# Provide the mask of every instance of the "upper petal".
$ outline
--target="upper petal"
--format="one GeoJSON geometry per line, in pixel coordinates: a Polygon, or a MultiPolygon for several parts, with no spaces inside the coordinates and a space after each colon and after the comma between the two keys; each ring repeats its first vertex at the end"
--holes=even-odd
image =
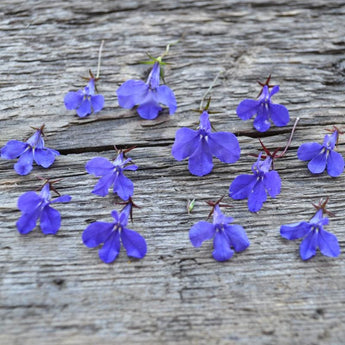
{"type": "Polygon", "coordinates": [[[8,159],[14,159],[21,155],[25,150],[27,148],[28,144],[20,141],[15,140],[11,140],[7,142],[3,148],[1,148],[1,158],[8,159]]]}
{"type": "Polygon", "coordinates": [[[267,199],[267,195],[265,190],[265,186],[263,182],[264,181],[258,180],[255,185],[253,189],[249,192],[248,199],[248,207],[249,211],[253,212],[257,212],[261,209],[263,204],[266,200],[267,199]]]}
{"type": "Polygon", "coordinates": [[[236,200],[238,200],[248,198],[249,194],[251,191],[254,185],[257,180],[257,178],[255,175],[243,174],[236,177],[230,186],[229,191],[229,196],[236,200]]]}
{"type": "Polygon", "coordinates": [[[98,222],[93,222],[85,229],[82,235],[82,238],[83,242],[87,247],[92,248],[97,246],[100,244],[105,242],[106,240],[110,235],[114,226],[114,223],[98,222]]]}
{"type": "Polygon", "coordinates": [[[212,154],[209,148],[209,146],[205,139],[204,138],[199,141],[199,144],[194,152],[190,157],[188,167],[189,165],[189,170],[193,175],[202,176],[206,175],[206,174],[210,173],[213,167],[212,158],[212,154]]]}
{"type": "Polygon", "coordinates": [[[60,227],[61,223],[61,217],[59,212],[53,208],[52,208],[48,205],[46,205],[43,209],[41,214],[40,221],[40,225],[41,229],[44,234],[56,234],[60,227]]]}
{"type": "Polygon", "coordinates": [[[77,109],[77,115],[80,117],[84,117],[90,114],[91,114],[91,101],[87,98],[86,98],[81,102],[80,106],[77,109]]]}
{"type": "Polygon", "coordinates": [[[33,156],[36,163],[41,166],[45,168],[46,168],[50,167],[53,163],[55,159],[55,155],[53,151],[49,149],[37,149],[33,150],[33,156]]]}
{"type": "Polygon", "coordinates": [[[233,256],[234,252],[230,247],[226,234],[222,232],[216,232],[214,239],[214,247],[213,256],[215,260],[220,261],[224,261],[228,260],[233,256]]]}
{"type": "Polygon", "coordinates": [[[219,132],[215,133],[209,133],[208,138],[209,146],[212,154],[220,160],[225,163],[234,163],[239,159],[240,155],[240,147],[237,138],[234,134],[225,132],[219,132]]]}
{"type": "Polygon", "coordinates": [[[121,239],[124,247],[125,247],[128,256],[140,259],[144,257],[145,256],[147,251],[147,247],[145,239],[138,233],[132,230],[125,228],[121,231],[121,239]]]}
{"type": "Polygon", "coordinates": [[[305,237],[300,246],[300,255],[303,260],[307,260],[309,259],[316,254],[316,250],[318,245],[318,234],[316,231],[312,231],[305,237]]]}
{"type": "Polygon", "coordinates": [[[269,106],[270,115],[273,122],[276,126],[283,126],[287,125],[290,119],[288,109],[284,106],[283,105],[270,103],[269,106]]]}
{"type": "Polygon", "coordinates": [[[329,153],[327,160],[327,171],[330,176],[335,177],[339,176],[343,171],[344,169],[344,160],[341,154],[335,151],[331,150],[329,153]]]}
{"type": "Polygon", "coordinates": [[[305,143],[300,146],[297,151],[297,155],[300,160],[304,161],[313,159],[315,156],[319,154],[322,149],[323,146],[320,144],[315,142],[311,142],[309,143],[305,143]]]}
{"type": "Polygon", "coordinates": [[[293,240],[301,238],[306,236],[306,234],[311,230],[311,226],[309,223],[302,221],[304,222],[300,222],[291,224],[282,225],[280,229],[280,232],[281,236],[289,240],[293,240]]]}
{"type": "Polygon", "coordinates": [[[226,225],[225,224],[224,229],[230,241],[230,245],[234,248],[236,252],[240,252],[246,249],[250,244],[245,231],[242,226],[235,224],[233,225],[226,225]]]}
{"type": "Polygon", "coordinates": [[[136,105],[141,104],[145,98],[147,93],[149,89],[148,85],[144,82],[140,80],[128,80],[120,86],[117,90],[117,94],[119,105],[124,108],[130,109],[136,105]]]}
{"type": "Polygon", "coordinates": [[[82,91],[80,90],[76,92],[69,92],[65,95],[64,100],[65,105],[66,109],[71,110],[78,108],[82,102],[84,95],[82,91]]]}
{"type": "Polygon", "coordinates": [[[103,246],[99,251],[99,255],[100,259],[106,263],[110,263],[115,260],[119,253],[121,244],[120,243],[120,235],[118,230],[112,232],[105,241],[103,246]]]}
{"type": "Polygon", "coordinates": [[[273,170],[269,171],[270,172],[265,173],[263,181],[266,189],[269,194],[272,198],[274,198],[280,193],[281,185],[281,180],[279,175],[277,171],[273,170]]]}
{"type": "Polygon", "coordinates": [[[339,256],[340,252],[340,247],[336,236],[322,229],[319,230],[318,241],[318,246],[320,250],[323,255],[331,257],[335,257],[339,256]]]}
{"type": "Polygon", "coordinates": [[[90,174],[94,174],[96,176],[101,176],[109,174],[114,168],[114,166],[110,161],[105,158],[101,157],[95,157],[87,162],[85,167],[86,171],[90,174]]]}
{"type": "Polygon", "coordinates": [[[175,159],[180,161],[192,155],[196,149],[200,140],[199,137],[198,131],[193,130],[188,128],[181,128],[176,132],[175,141],[172,147],[172,154],[175,159]]]}
{"type": "Polygon", "coordinates": [[[169,87],[165,85],[160,85],[156,90],[156,98],[158,102],[164,105],[169,107],[169,113],[170,115],[174,114],[177,108],[177,105],[175,96],[173,92],[169,87]]]}
{"type": "Polygon", "coordinates": [[[94,113],[96,113],[103,109],[104,103],[104,96],[102,95],[93,95],[95,96],[91,96],[91,103],[93,110],[94,113]]]}
{"type": "Polygon", "coordinates": [[[243,120],[247,120],[254,116],[258,111],[258,107],[260,106],[260,102],[256,100],[250,99],[245,99],[239,104],[236,110],[238,116],[243,120]]]}
{"type": "Polygon", "coordinates": [[[214,225],[208,222],[204,221],[201,221],[193,225],[189,232],[189,237],[191,242],[194,247],[200,247],[202,243],[206,240],[212,239],[215,233],[215,229],[214,225]]]}
{"type": "Polygon", "coordinates": [[[65,196],[61,196],[57,198],[50,202],[52,203],[65,202],[69,202],[72,198],[72,197],[68,195],[63,195],[65,196]]]}
{"type": "Polygon", "coordinates": [[[325,169],[327,160],[326,156],[326,152],[321,152],[323,153],[320,153],[311,160],[308,164],[308,168],[311,172],[315,174],[322,173],[325,169]]]}
{"type": "Polygon", "coordinates": [[[18,161],[14,166],[15,171],[20,175],[25,175],[29,174],[32,169],[33,157],[32,149],[29,149],[23,153],[20,157],[18,161]]]}

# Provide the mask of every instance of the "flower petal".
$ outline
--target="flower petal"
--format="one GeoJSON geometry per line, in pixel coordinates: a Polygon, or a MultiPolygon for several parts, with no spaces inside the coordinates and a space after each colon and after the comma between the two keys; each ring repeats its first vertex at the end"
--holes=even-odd
{"type": "Polygon", "coordinates": [[[208,144],[204,138],[199,141],[199,144],[194,152],[190,157],[188,167],[189,165],[189,170],[191,174],[199,176],[203,176],[211,172],[213,167],[212,159],[212,155],[208,144]]]}
{"type": "Polygon", "coordinates": [[[263,182],[267,191],[272,198],[274,198],[280,193],[281,185],[281,180],[278,172],[274,170],[268,171],[270,172],[265,173],[264,177],[263,182]]]}
{"type": "Polygon", "coordinates": [[[326,152],[323,152],[314,157],[308,164],[308,168],[311,172],[315,174],[322,173],[325,169],[327,160],[326,159],[326,152]]]}
{"type": "Polygon", "coordinates": [[[279,126],[283,126],[287,125],[290,119],[288,109],[284,106],[283,105],[270,103],[269,106],[269,108],[270,116],[274,124],[279,127],[279,126]]]}
{"type": "Polygon", "coordinates": [[[319,154],[322,149],[323,146],[320,144],[315,142],[311,142],[309,143],[305,143],[300,146],[297,151],[298,160],[299,159],[303,161],[310,160],[312,159],[319,154]]]}
{"type": "Polygon", "coordinates": [[[215,260],[220,261],[224,261],[228,260],[233,256],[234,252],[230,247],[226,234],[222,232],[216,232],[214,239],[214,244],[213,242],[214,247],[213,256],[215,260]]]}
{"type": "Polygon", "coordinates": [[[21,155],[24,152],[28,145],[27,143],[15,140],[9,140],[3,148],[1,148],[1,158],[8,159],[14,159],[21,155]]]}
{"type": "Polygon", "coordinates": [[[33,159],[32,149],[28,149],[30,150],[25,151],[20,157],[18,161],[14,166],[15,171],[20,175],[25,175],[29,174],[32,169],[33,159]]]}
{"type": "Polygon", "coordinates": [[[281,236],[289,240],[293,240],[301,238],[306,236],[307,234],[311,229],[311,225],[307,222],[302,221],[304,222],[300,222],[291,224],[282,225],[280,229],[280,232],[281,236]]]}
{"type": "Polygon", "coordinates": [[[95,96],[91,96],[91,103],[93,110],[94,113],[96,113],[100,111],[104,106],[104,96],[102,95],[93,95],[95,96]]]}
{"type": "Polygon", "coordinates": [[[87,98],[85,98],[82,102],[78,109],[77,107],[77,115],[80,117],[84,117],[90,114],[91,114],[91,101],[87,98]]]}
{"type": "Polygon", "coordinates": [[[56,234],[60,227],[61,223],[61,217],[59,212],[53,208],[52,208],[48,205],[43,208],[40,218],[40,225],[41,229],[44,234],[56,234]]]}
{"type": "Polygon", "coordinates": [[[208,141],[211,153],[221,161],[225,163],[233,163],[237,161],[240,157],[240,147],[237,138],[234,134],[225,132],[219,132],[215,133],[209,133],[208,137],[208,141]]]}
{"type": "Polygon", "coordinates": [[[138,233],[132,230],[125,228],[121,231],[121,239],[124,247],[125,247],[128,256],[133,257],[139,259],[143,258],[146,254],[147,250],[147,247],[145,239],[138,233]]]}
{"type": "Polygon", "coordinates": [[[305,237],[300,246],[300,255],[303,260],[307,260],[314,256],[316,253],[316,251],[318,243],[318,234],[316,231],[312,231],[305,237]]]}
{"type": "Polygon", "coordinates": [[[20,210],[24,213],[31,213],[35,212],[37,207],[38,207],[42,200],[41,197],[34,192],[33,191],[29,191],[20,196],[18,199],[17,205],[19,209],[20,210]]]}
{"type": "Polygon", "coordinates": [[[31,213],[24,213],[19,219],[16,224],[19,233],[23,234],[23,235],[28,233],[33,230],[36,226],[36,223],[39,216],[39,212],[36,208],[36,211],[31,213]]]}
{"type": "Polygon", "coordinates": [[[156,98],[158,102],[164,105],[169,107],[169,113],[170,115],[174,114],[177,108],[177,105],[175,96],[173,92],[169,87],[165,85],[160,85],[156,90],[156,98]]]}
{"type": "Polygon", "coordinates": [[[260,102],[256,100],[250,99],[245,99],[239,104],[236,110],[237,115],[243,120],[247,120],[253,117],[258,111],[258,107],[260,106],[260,102]]]}
{"type": "Polygon", "coordinates": [[[129,197],[133,195],[134,190],[134,186],[132,181],[128,178],[121,172],[120,172],[114,182],[114,186],[113,189],[114,193],[117,193],[120,198],[125,201],[129,199],[129,197]]]}
{"type": "Polygon", "coordinates": [[[250,244],[245,231],[242,226],[234,224],[235,225],[226,225],[225,224],[224,229],[230,241],[230,245],[233,247],[236,252],[240,252],[245,250],[250,244]]]}
{"type": "Polygon", "coordinates": [[[329,154],[327,160],[327,171],[330,176],[335,177],[339,176],[343,171],[344,169],[344,160],[341,154],[335,151],[329,151],[329,154]]]}
{"type": "Polygon", "coordinates": [[[90,174],[94,174],[96,176],[101,176],[109,174],[114,168],[114,166],[110,161],[105,158],[101,157],[95,157],[87,162],[85,167],[86,171],[90,174]]]}
{"type": "MultiPolygon", "coordinates": [[[[151,120],[156,118],[162,109],[153,97],[147,97],[148,101],[138,106],[137,111],[140,116],[141,117],[145,119],[151,120]]],[[[152,92],[150,91],[149,91],[150,93],[152,92]]]]}
{"type": "Polygon", "coordinates": [[[340,247],[336,236],[320,228],[319,232],[318,241],[318,245],[320,250],[323,255],[331,257],[335,257],[339,256],[340,252],[340,247]]]}
{"type": "Polygon", "coordinates": [[[55,155],[53,151],[52,153],[52,150],[46,149],[38,149],[36,148],[33,152],[34,159],[37,164],[45,168],[46,168],[50,167],[53,163],[55,159],[55,155]]]}
{"type": "Polygon", "coordinates": [[[92,193],[103,197],[107,195],[110,187],[114,182],[116,175],[112,172],[108,174],[103,176],[97,183],[92,191],[92,193]]]}
{"type": "Polygon", "coordinates": [[[103,247],[99,250],[99,256],[102,261],[106,263],[110,263],[116,259],[120,251],[120,245],[121,247],[120,240],[120,235],[118,230],[117,230],[113,232],[112,232],[109,237],[105,240],[103,247]]]}
{"type": "Polygon", "coordinates": [[[249,211],[253,212],[257,212],[261,209],[263,204],[266,200],[267,199],[267,195],[265,190],[265,186],[263,182],[264,181],[258,180],[260,181],[257,181],[253,188],[250,192],[248,196],[248,207],[249,211]]]}
{"type": "Polygon", "coordinates": [[[215,226],[212,224],[208,222],[204,221],[201,221],[193,225],[189,232],[189,237],[191,242],[194,247],[200,247],[205,240],[207,240],[212,239],[215,233],[215,226]]]}
{"type": "Polygon", "coordinates": [[[65,202],[69,202],[72,198],[72,197],[68,195],[63,195],[65,196],[61,196],[57,198],[50,202],[52,203],[65,202]]]}
{"type": "Polygon", "coordinates": [[[105,242],[106,240],[110,235],[114,227],[114,223],[100,222],[93,222],[85,229],[82,235],[82,238],[84,245],[90,248],[93,248],[105,242]]]}
{"type": "Polygon", "coordinates": [[[258,132],[263,132],[267,131],[270,127],[270,124],[268,110],[265,104],[263,103],[258,107],[258,111],[257,116],[254,121],[253,124],[256,130],[260,131],[258,132]]]}
{"type": "Polygon", "coordinates": [[[254,185],[257,180],[257,178],[255,175],[243,174],[236,177],[230,186],[229,191],[229,196],[234,199],[237,200],[248,198],[249,194],[251,191],[254,185]]]}
{"type": "Polygon", "coordinates": [[[149,89],[148,85],[144,82],[140,80],[129,80],[124,83],[117,89],[117,93],[118,101],[119,105],[124,108],[129,109],[133,108],[134,106],[142,103],[146,97],[147,93],[149,89]]]}
{"type": "Polygon", "coordinates": [[[193,130],[188,128],[181,128],[176,132],[175,141],[172,147],[172,154],[175,159],[179,161],[184,159],[192,155],[197,148],[200,141],[198,131],[193,130]]]}
{"type": "Polygon", "coordinates": [[[65,95],[64,100],[65,105],[66,109],[71,110],[75,109],[79,107],[83,100],[84,95],[82,91],[80,90],[76,92],[69,92],[65,95]]]}

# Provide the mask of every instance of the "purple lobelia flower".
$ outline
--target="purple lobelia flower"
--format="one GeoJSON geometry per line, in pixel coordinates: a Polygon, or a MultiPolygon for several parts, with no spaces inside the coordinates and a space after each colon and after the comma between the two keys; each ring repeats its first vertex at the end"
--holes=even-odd
{"type": "Polygon", "coordinates": [[[85,168],[89,174],[93,174],[96,176],[101,176],[100,180],[95,186],[92,192],[93,193],[100,196],[106,196],[111,185],[113,185],[113,190],[120,198],[124,200],[128,200],[133,194],[134,188],[133,182],[123,174],[123,170],[130,170],[134,171],[138,168],[135,164],[127,165],[131,162],[130,158],[125,159],[123,152],[120,152],[117,157],[113,162],[101,157],[96,157],[92,159],[87,163],[85,168]]]}
{"type": "Polygon", "coordinates": [[[17,222],[17,229],[22,234],[26,234],[33,230],[36,226],[37,220],[40,219],[40,228],[44,234],[56,234],[60,227],[61,223],[61,217],[59,212],[50,206],[51,204],[59,202],[68,202],[71,200],[71,196],[67,195],[61,196],[51,201],[50,184],[48,181],[44,185],[39,195],[33,191],[26,192],[18,198],[18,207],[22,214],[22,215],[17,222]]]}
{"type": "Polygon", "coordinates": [[[161,104],[168,106],[170,115],[174,114],[177,108],[175,96],[172,90],[167,85],[159,85],[160,77],[160,62],[156,61],[149,75],[146,83],[140,80],[129,80],[125,82],[118,88],[117,93],[119,105],[124,108],[130,109],[137,105],[138,105],[137,111],[141,118],[152,120],[156,118],[162,109],[161,104]]]}
{"type": "Polygon", "coordinates": [[[272,103],[271,98],[273,95],[279,91],[279,86],[276,84],[270,92],[268,85],[264,85],[261,94],[257,100],[251,99],[246,99],[241,102],[238,106],[236,111],[238,116],[243,120],[247,120],[251,118],[256,115],[253,125],[259,132],[263,132],[267,131],[270,127],[270,121],[271,119],[276,126],[284,126],[288,124],[289,120],[289,113],[286,107],[282,105],[272,103]]]}
{"type": "Polygon", "coordinates": [[[25,175],[29,174],[32,169],[33,159],[39,165],[45,168],[49,167],[53,164],[56,155],[60,155],[58,151],[48,148],[44,147],[43,131],[44,125],[42,125],[41,128],[37,129],[35,133],[25,142],[14,140],[10,140],[1,150],[1,158],[8,159],[14,159],[19,157],[18,161],[14,166],[15,171],[20,175],[25,175]]]}
{"type": "Polygon", "coordinates": [[[225,216],[220,210],[219,205],[214,205],[213,224],[205,221],[201,221],[192,226],[189,232],[190,241],[194,247],[200,247],[205,240],[209,240],[213,238],[213,244],[214,248],[213,255],[214,259],[218,261],[224,261],[228,260],[233,256],[234,252],[232,248],[237,252],[244,251],[249,245],[249,241],[242,226],[234,224],[235,225],[230,225],[234,218],[225,216]]]}
{"type": "Polygon", "coordinates": [[[128,220],[132,206],[130,202],[125,207],[120,214],[115,210],[111,213],[115,221],[109,223],[105,222],[95,222],[90,224],[84,231],[82,235],[82,239],[85,246],[92,248],[96,247],[103,243],[103,247],[99,251],[99,258],[106,263],[111,263],[116,259],[120,251],[121,241],[125,248],[128,256],[140,259],[146,255],[147,250],[146,241],[141,235],[127,227],[128,220]]]}
{"type": "Polygon", "coordinates": [[[65,105],[66,109],[71,110],[76,109],[78,117],[84,117],[92,113],[92,108],[94,113],[100,112],[104,105],[104,99],[103,95],[98,94],[97,96],[95,93],[95,85],[96,77],[95,79],[91,73],[91,77],[88,83],[84,89],[79,90],[75,92],[69,92],[65,95],[64,100],[65,105]]]}
{"type": "Polygon", "coordinates": [[[324,141],[322,145],[315,142],[305,143],[300,146],[297,152],[298,158],[303,161],[310,160],[308,164],[308,168],[313,174],[317,174],[322,173],[327,166],[327,171],[330,176],[335,177],[339,176],[343,172],[344,168],[344,160],[341,154],[334,150],[338,140],[339,133],[337,129],[330,135],[325,135],[324,141]]]}
{"type": "Polygon", "coordinates": [[[240,147],[237,139],[235,135],[229,132],[218,132],[212,133],[209,119],[209,115],[207,111],[203,111],[200,117],[200,125],[198,130],[194,130],[187,128],[181,128],[176,133],[175,141],[172,148],[172,154],[175,159],[179,161],[189,157],[189,170],[193,175],[202,176],[210,173],[213,167],[212,158],[214,156],[225,163],[234,163],[240,158],[240,147]]]}
{"type": "Polygon", "coordinates": [[[252,167],[253,175],[243,174],[236,177],[230,186],[229,191],[229,195],[234,199],[248,199],[248,209],[252,212],[258,212],[267,198],[267,192],[274,199],[280,192],[281,184],[281,180],[277,171],[271,169],[272,161],[272,157],[268,156],[265,160],[261,161],[261,153],[252,167]]]}
{"type": "Polygon", "coordinates": [[[329,219],[327,217],[323,217],[323,210],[319,209],[310,221],[306,222],[305,221],[281,226],[280,230],[281,236],[289,240],[293,240],[303,238],[303,240],[300,246],[300,255],[303,260],[307,260],[314,256],[318,247],[323,255],[331,257],[337,257],[340,253],[340,249],[338,241],[335,235],[325,231],[323,227],[329,223],[329,219]]]}

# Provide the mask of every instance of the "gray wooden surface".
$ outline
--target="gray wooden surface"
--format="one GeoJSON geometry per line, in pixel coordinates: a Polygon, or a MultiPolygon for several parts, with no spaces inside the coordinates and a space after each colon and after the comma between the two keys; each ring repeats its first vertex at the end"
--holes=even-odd
{"type": "MultiPolygon", "coordinates": [[[[62,152],[50,170],[35,168],[29,176],[17,176],[13,169],[13,161],[0,160],[0,345],[159,344],[345,344],[345,277],[344,254],[335,260],[318,255],[305,263],[299,257],[299,242],[286,241],[279,236],[280,225],[310,218],[314,212],[311,203],[326,195],[330,197],[329,209],[336,214],[327,229],[336,234],[344,251],[344,174],[335,179],[327,175],[311,176],[304,163],[296,159],[296,149],[305,141],[322,141],[326,128],[345,125],[345,1],[210,1],[99,1],[22,1],[0,0],[0,109],[1,147],[10,139],[24,140],[32,133],[30,126],[46,125],[46,145],[62,152]],[[200,249],[192,248],[187,233],[195,222],[206,219],[209,209],[204,201],[227,194],[230,183],[239,173],[248,173],[254,159],[247,154],[258,152],[259,144],[251,121],[243,122],[237,118],[235,110],[241,99],[255,97],[259,90],[256,81],[265,79],[271,72],[273,84],[280,84],[281,92],[273,99],[288,107],[292,119],[301,118],[292,145],[285,158],[275,164],[283,180],[281,193],[276,200],[270,199],[258,214],[249,214],[245,201],[224,200],[235,207],[224,211],[246,229],[252,246],[223,264],[212,259],[212,242],[205,243],[200,249]],[[110,221],[116,199],[112,196],[101,198],[90,193],[97,179],[85,173],[84,164],[94,156],[114,157],[113,144],[139,146],[130,153],[140,170],[129,174],[135,184],[135,201],[142,207],[135,211],[133,228],[147,238],[148,254],[142,261],[129,260],[123,250],[116,262],[108,266],[100,261],[96,250],[86,248],[81,241],[82,230],[94,220],[110,221]],[[170,153],[176,130],[182,126],[195,127],[198,122],[197,108],[203,94],[219,71],[223,71],[213,90],[212,109],[219,112],[211,117],[215,129],[231,131],[237,135],[242,149],[241,159],[232,166],[216,161],[212,174],[201,178],[189,175],[186,161],[176,162],[170,153]],[[118,107],[115,91],[122,82],[131,78],[144,78],[148,66],[138,64],[147,51],[156,56],[162,53],[166,44],[178,39],[180,43],[172,47],[167,61],[172,63],[166,70],[166,82],[175,92],[179,108],[174,116],[163,115],[153,121],[142,120],[135,113],[118,107]],[[64,179],[57,186],[60,192],[74,197],[71,203],[57,205],[63,216],[61,229],[56,236],[44,236],[37,228],[27,236],[20,236],[14,225],[20,214],[16,207],[17,198],[26,191],[37,189],[37,175],[64,179]],[[96,70],[98,50],[101,40],[105,40],[99,90],[105,97],[106,105],[100,114],[81,119],[64,108],[63,99],[65,93],[82,87],[89,68],[96,70]],[[185,211],[188,198],[196,198],[196,204],[191,216],[185,211]]],[[[285,128],[273,128],[263,135],[264,142],[271,148],[285,145],[293,121],[285,128]]],[[[339,152],[345,156],[345,135],[340,138],[339,152]]]]}

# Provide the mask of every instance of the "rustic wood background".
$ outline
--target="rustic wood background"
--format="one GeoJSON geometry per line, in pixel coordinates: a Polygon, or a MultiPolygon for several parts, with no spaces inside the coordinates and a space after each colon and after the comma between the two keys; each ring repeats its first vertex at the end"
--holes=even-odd
{"type": "MultiPolygon", "coordinates": [[[[17,176],[13,169],[14,161],[0,160],[0,345],[159,344],[325,344],[330,345],[345,344],[345,275],[344,254],[335,260],[319,254],[306,263],[299,258],[299,243],[282,239],[279,234],[280,225],[307,219],[313,215],[312,203],[326,196],[330,196],[329,209],[336,214],[327,229],[337,236],[344,251],[344,206],[345,174],[335,179],[327,175],[313,176],[296,156],[297,147],[305,141],[322,141],[326,128],[345,125],[345,1],[266,1],[195,0],[167,1],[132,0],[124,1],[34,1],[0,0],[1,146],[11,139],[25,140],[32,132],[30,126],[46,125],[46,145],[62,152],[50,170],[36,167],[29,176],[17,176]],[[268,147],[285,146],[294,118],[301,117],[290,151],[275,166],[282,178],[282,192],[276,199],[270,199],[258,214],[248,213],[246,200],[236,201],[224,198],[235,207],[223,210],[245,228],[251,243],[249,249],[224,263],[213,261],[211,241],[196,250],[189,242],[188,231],[195,222],[206,219],[209,209],[204,201],[227,194],[229,186],[237,174],[249,172],[254,159],[248,155],[259,150],[258,134],[252,127],[252,121],[239,121],[235,111],[242,98],[254,98],[259,90],[256,80],[264,80],[271,72],[273,84],[279,84],[282,90],[273,100],[288,107],[292,119],[288,127],[271,129],[261,136],[268,147]],[[148,254],[142,261],[129,260],[124,250],[112,265],[101,263],[96,249],[86,249],[81,240],[81,233],[91,221],[110,221],[116,199],[112,196],[101,198],[90,193],[97,179],[85,172],[85,163],[94,156],[114,157],[113,144],[123,147],[137,145],[131,156],[140,169],[129,174],[135,184],[135,200],[142,208],[135,210],[133,227],[147,239],[148,254]],[[234,132],[238,137],[242,150],[241,160],[231,165],[216,161],[212,173],[202,178],[189,175],[187,161],[176,162],[170,153],[176,130],[182,126],[197,127],[199,114],[193,111],[198,108],[202,96],[220,71],[220,76],[213,89],[211,110],[219,111],[211,117],[215,129],[234,132]],[[165,113],[153,121],[141,120],[136,113],[118,107],[115,91],[120,84],[130,78],[144,78],[148,67],[137,63],[146,58],[146,51],[158,57],[164,50],[166,44],[179,39],[179,43],[172,47],[167,61],[171,63],[166,69],[166,82],[175,91],[179,110],[171,117],[165,113]],[[72,202],[55,206],[62,212],[62,225],[57,236],[44,236],[37,228],[27,236],[20,236],[14,224],[20,215],[15,203],[20,195],[39,186],[37,175],[64,179],[57,186],[60,192],[73,196],[72,202]],[[101,113],[82,119],[64,108],[63,97],[68,91],[82,88],[89,68],[96,72],[98,50],[101,40],[105,40],[99,89],[107,102],[101,113]],[[186,203],[191,197],[197,200],[191,216],[186,213],[186,203]]],[[[345,136],[341,136],[339,151],[345,156],[345,136]]]]}

